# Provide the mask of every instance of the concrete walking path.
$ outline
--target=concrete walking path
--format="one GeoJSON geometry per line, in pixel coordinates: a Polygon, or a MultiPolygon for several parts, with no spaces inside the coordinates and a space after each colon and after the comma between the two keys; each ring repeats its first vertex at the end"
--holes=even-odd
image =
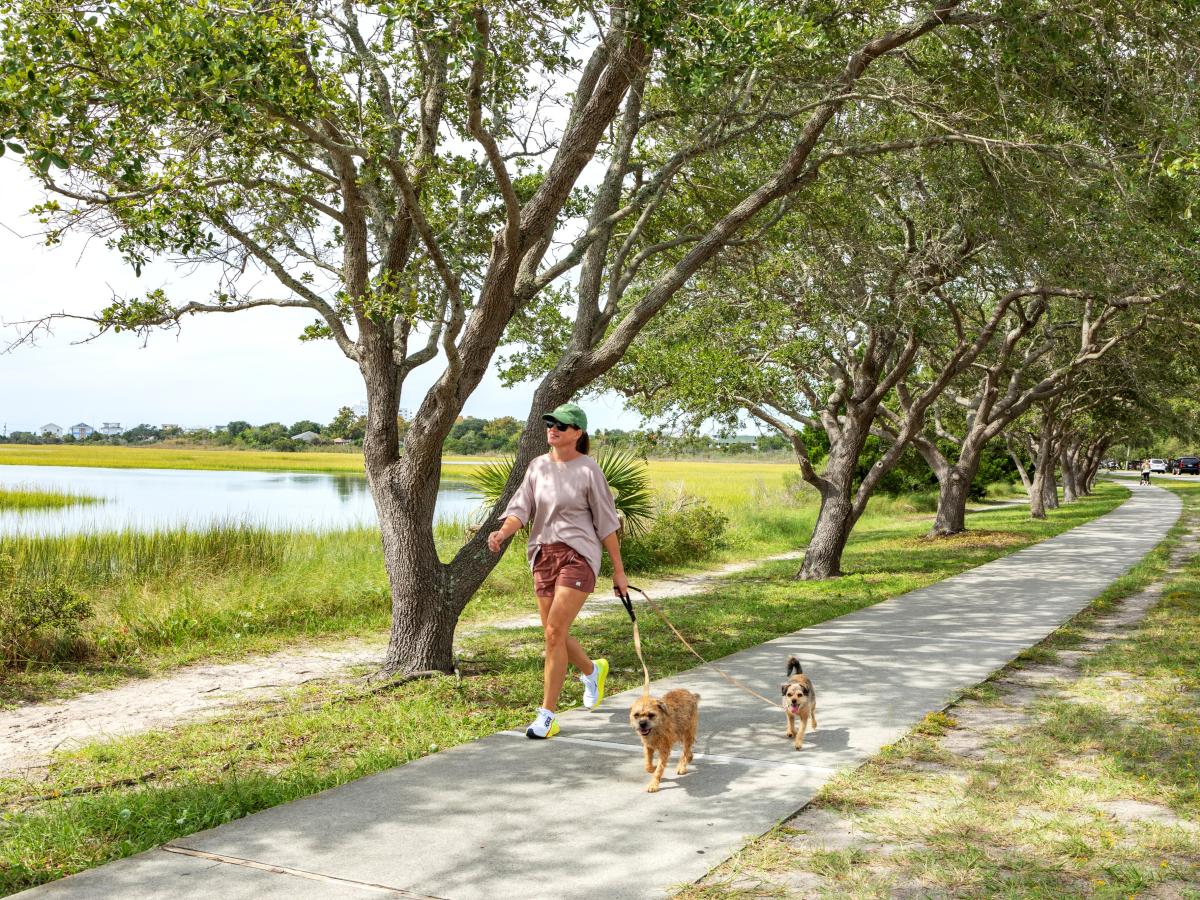
{"type": "Polygon", "coordinates": [[[34,898],[346,898],[372,894],[424,898],[662,897],[678,884],[693,881],[744,843],[804,806],[833,775],[860,763],[1068,620],[1163,539],[1182,508],[1175,495],[1155,488],[1139,490],[1119,509],[1074,530],[949,579],[727,657],[720,666],[770,697],[779,687],[788,653],[799,653],[817,689],[819,726],[798,754],[784,735],[784,715],[736,690],[706,666],[654,683],[655,694],[682,685],[703,695],[695,765],[685,777],[669,771],[660,794],[646,795],[640,743],[627,724],[627,709],[641,689],[607,698],[599,711],[572,710],[562,717],[562,735],[547,742],[530,742],[518,733],[499,733],[198,834],[19,895],[34,898]]]}

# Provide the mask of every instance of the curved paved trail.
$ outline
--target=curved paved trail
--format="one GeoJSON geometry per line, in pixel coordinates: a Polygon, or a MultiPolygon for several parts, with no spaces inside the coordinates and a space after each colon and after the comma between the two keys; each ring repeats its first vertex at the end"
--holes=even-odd
{"type": "Polygon", "coordinates": [[[783,715],[747,698],[705,666],[653,684],[654,693],[683,686],[702,694],[700,735],[694,767],[686,776],[668,775],[659,794],[647,795],[640,746],[625,717],[636,690],[610,698],[594,713],[572,710],[562,716],[562,735],[546,742],[530,742],[517,733],[499,733],[195,835],[26,893],[30,898],[139,897],[307,898],[358,897],[369,893],[424,898],[567,897],[663,897],[673,885],[694,880],[744,843],[805,805],[834,773],[858,765],[904,734],[929,711],[938,710],[1071,618],[1163,538],[1180,513],[1179,498],[1158,488],[1141,490],[1114,512],[1064,534],[927,587],[721,659],[722,668],[761,691],[777,690],[788,653],[799,652],[820,696],[820,727],[798,754],[783,735],[783,715]]]}

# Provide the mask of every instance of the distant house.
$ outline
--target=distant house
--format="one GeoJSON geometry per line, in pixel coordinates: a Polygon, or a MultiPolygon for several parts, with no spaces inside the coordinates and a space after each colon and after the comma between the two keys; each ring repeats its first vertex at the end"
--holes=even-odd
{"type": "Polygon", "coordinates": [[[95,429],[91,426],[85,423],[79,423],[69,428],[69,433],[77,440],[83,440],[91,435],[95,433],[95,429]]]}
{"type": "Polygon", "coordinates": [[[720,446],[725,447],[747,447],[754,450],[758,450],[758,437],[754,435],[735,435],[728,437],[718,437],[714,438],[714,442],[720,446]]]}
{"type": "Polygon", "coordinates": [[[332,440],[332,444],[337,445],[345,445],[353,443],[348,439],[339,437],[332,440]]]}
{"type": "Polygon", "coordinates": [[[318,440],[321,436],[317,433],[312,431],[305,431],[298,434],[290,436],[292,440],[299,441],[311,444],[318,440]]]}
{"type": "Polygon", "coordinates": [[[115,436],[122,433],[121,423],[105,422],[99,430],[102,435],[109,436],[115,436]]]}
{"type": "Polygon", "coordinates": [[[50,424],[43,425],[39,431],[42,436],[61,437],[63,432],[63,428],[54,423],[48,423],[50,424]]]}

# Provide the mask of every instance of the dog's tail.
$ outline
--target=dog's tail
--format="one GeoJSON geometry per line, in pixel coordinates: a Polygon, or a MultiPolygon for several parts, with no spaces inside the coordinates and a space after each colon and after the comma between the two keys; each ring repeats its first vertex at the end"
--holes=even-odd
{"type": "Polygon", "coordinates": [[[803,674],[803,670],[799,659],[797,656],[793,655],[788,658],[787,665],[787,676],[791,676],[797,674],[803,674]]]}

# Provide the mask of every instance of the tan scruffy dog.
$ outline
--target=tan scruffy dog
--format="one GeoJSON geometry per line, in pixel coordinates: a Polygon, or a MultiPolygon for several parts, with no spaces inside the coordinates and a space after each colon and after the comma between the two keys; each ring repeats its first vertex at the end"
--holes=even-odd
{"type": "Polygon", "coordinates": [[[812,729],[818,728],[815,716],[816,698],[815,690],[808,676],[804,675],[799,659],[793,655],[787,660],[787,673],[790,679],[781,685],[781,692],[784,698],[784,706],[788,721],[787,736],[794,738],[794,748],[801,751],[805,733],[810,720],[812,729]],[[798,718],[800,723],[799,731],[796,730],[795,723],[798,718]]]}
{"type": "Polygon", "coordinates": [[[675,689],[667,693],[660,699],[645,695],[633,704],[630,711],[630,723],[641,738],[645,753],[645,771],[654,773],[646,791],[657,792],[671,751],[676,742],[682,742],[682,750],[676,774],[686,774],[688,764],[693,758],[692,747],[695,739],[698,722],[698,703],[701,696],[684,689],[675,689]],[[654,755],[657,751],[658,763],[654,766],[654,755]]]}

